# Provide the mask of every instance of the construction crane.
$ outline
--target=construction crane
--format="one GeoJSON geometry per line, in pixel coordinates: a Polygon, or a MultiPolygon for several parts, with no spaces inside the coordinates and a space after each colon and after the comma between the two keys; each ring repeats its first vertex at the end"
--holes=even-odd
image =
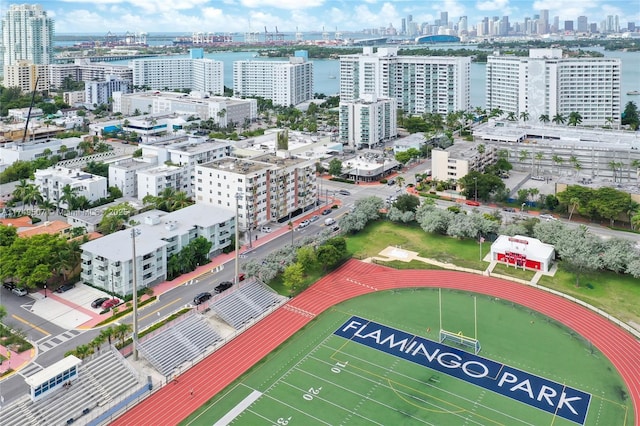
{"type": "Polygon", "coordinates": [[[277,26],[275,28],[275,38],[277,42],[283,42],[284,40],[284,34],[279,32],[277,26]]]}
{"type": "Polygon", "coordinates": [[[38,75],[36,79],[33,91],[29,108],[25,125],[25,129],[23,134],[22,143],[23,144],[24,144],[27,136],[29,123],[30,121],[32,109],[35,101],[35,98],[39,81],[40,80],[40,76],[38,75]]]}
{"type": "Polygon", "coordinates": [[[267,27],[265,25],[264,29],[265,33],[265,43],[273,43],[274,39],[274,34],[267,31],[267,27]]]}

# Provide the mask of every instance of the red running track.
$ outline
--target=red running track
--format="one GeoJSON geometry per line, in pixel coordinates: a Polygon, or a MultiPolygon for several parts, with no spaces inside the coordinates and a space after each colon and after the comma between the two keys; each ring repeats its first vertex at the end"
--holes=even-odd
{"type": "Polygon", "coordinates": [[[499,279],[452,271],[414,270],[400,271],[351,259],[339,269],[321,279],[307,290],[227,344],[179,377],[177,385],[170,383],[116,420],[113,425],[174,425],[184,419],[231,383],[311,320],[308,315],[290,309],[294,308],[317,315],[338,303],[351,298],[376,291],[408,287],[439,287],[469,291],[509,300],[537,311],[566,325],[588,340],[608,357],[622,376],[634,405],[636,424],[640,424],[640,344],[634,337],[601,316],[568,300],[535,288],[499,279]],[[192,388],[195,395],[189,394],[192,388]]]}

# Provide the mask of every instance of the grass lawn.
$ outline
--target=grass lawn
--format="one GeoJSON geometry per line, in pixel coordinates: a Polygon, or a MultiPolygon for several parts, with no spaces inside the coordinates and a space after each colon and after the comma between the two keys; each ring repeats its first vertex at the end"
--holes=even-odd
{"type": "Polygon", "coordinates": [[[496,264],[493,270],[493,273],[498,274],[509,276],[511,277],[529,281],[534,277],[535,273],[534,271],[524,270],[520,268],[508,267],[503,264],[496,264]]]}
{"type": "Polygon", "coordinates": [[[616,274],[608,271],[600,271],[586,274],[580,277],[580,286],[576,287],[574,274],[564,269],[561,262],[554,277],[543,276],[539,282],[539,284],[562,292],[582,300],[605,311],[626,323],[630,321],[640,324],[640,281],[632,276],[616,274]]]}
{"type": "MultiPolygon", "coordinates": [[[[332,425],[336,424],[435,425],[468,424],[521,425],[526,424],[568,426],[576,423],[454,377],[445,370],[410,361],[332,334],[354,315],[433,341],[438,341],[438,333],[434,330],[439,322],[439,294],[437,289],[405,289],[398,291],[382,291],[350,299],[324,312],[230,386],[180,424],[185,425],[210,425],[237,409],[231,422],[235,425],[277,424],[332,425]],[[240,403],[252,394],[257,396],[246,407],[240,403]]],[[[478,326],[482,348],[480,356],[591,394],[585,426],[614,425],[626,426],[634,424],[632,404],[624,395],[626,388],[610,361],[583,339],[569,335],[564,327],[521,306],[486,296],[456,291],[443,291],[442,319],[444,327],[469,336],[474,334],[473,305],[477,300],[478,326]]]]}
{"type": "MultiPolygon", "coordinates": [[[[420,256],[454,264],[464,267],[480,270],[486,269],[488,263],[479,261],[479,244],[473,240],[460,240],[440,235],[426,233],[417,225],[396,224],[388,221],[379,221],[369,225],[359,233],[346,236],[348,252],[359,259],[373,256],[392,244],[411,251],[418,252],[420,256]]],[[[575,275],[563,269],[561,262],[555,277],[543,276],[538,284],[569,294],[605,311],[625,322],[633,321],[640,324],[640,281],[630,276],[604,271],[587,274],[581,277],[581,287],[575,287],[575,275]]],[[[531,279],[533,272],[517,270],[497,265],[495,272],[523,279],[531,279]]],[[[395,267],[395,263],[401,264],[403,270],[412,267],[400,262],[393,262],[387,266],[395,267]]],[[[485,243],[483,247],[483,256],[489,252],[491,244],[485,243]]],[[[422,269],[431,267],[425,265],[422,269]]]]}

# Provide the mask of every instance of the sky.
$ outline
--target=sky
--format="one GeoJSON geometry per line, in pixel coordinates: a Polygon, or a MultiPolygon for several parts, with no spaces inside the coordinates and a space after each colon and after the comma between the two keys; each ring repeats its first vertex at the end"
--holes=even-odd
{"type": "Polygon", "coordinates": [[[510,22],[524,21],[524,17],[531,17],[542,9],[548,9],[551,23],[554,16],[560,16],[561,26],[565,20],[576,20],[579,15],[587,16],[590,22],[600,23],[608,15],[620,15],[620,27],[625,27],[629,21],[640,25],[640,0],[634,0],[394,0],[150,0],[20,0],[15,2],[4,0],[0,11],[3,15],[9,4],[40,4],[55,21],[56,33],[84,33],[97,34],[135,32],[169,33],[174,32],[244,32],[248,30],[263,32],[266,25],[269,32],[274,32],[277,25],[279,32],[309,31],[336,31],[360,31],[364,29],[392,26],[399,30],[402,18],[412,15],[414,22],[425,22],[433,24],[443,10],[448,12],[449,20],[457,23],[460,16],[468,16],[469,27],[474,26],[485,16],[509,16],[510,22]]]}

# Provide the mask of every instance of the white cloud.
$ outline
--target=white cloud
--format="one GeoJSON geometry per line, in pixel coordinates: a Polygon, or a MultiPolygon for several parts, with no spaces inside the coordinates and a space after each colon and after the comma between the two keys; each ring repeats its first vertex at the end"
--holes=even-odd
{"type": "Polygon", "coordinates": [[[307,9],[321,6],[324,4],[324,0],[239,0],[243,7],[244,6],[253,9],[262,9],[272,7],[282,9],[307,9]]]}
{"type": "Polygon", "coordinates": [[[505,15],[504,11],[507,10],[509,4],[509,0],[488,0],[490,1],[477,2],[475,7],[479,10],[486,11],[501,11],[505,15]]]}

